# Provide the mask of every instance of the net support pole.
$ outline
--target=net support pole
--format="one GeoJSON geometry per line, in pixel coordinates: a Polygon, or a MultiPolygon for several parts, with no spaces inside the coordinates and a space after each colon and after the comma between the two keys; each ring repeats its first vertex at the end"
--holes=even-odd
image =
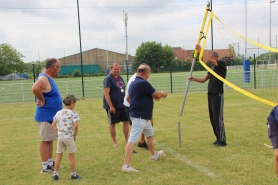
{"type": "MultiPolygon", "coordinates": [[[[197,42],[197,44],[200,44],[201,40],[203,37],[203,31],[206,21],[208,13],[210,10],[210,3],[208,2],[204,16],[202,24],[199,35],[197,42]]],[[[187,82],[184,96],[181,109],[180,112],[180,118],[182,115],[183,111],[189,87],[190,81],[191,80],[187,80],[187,82]]],[[[195,64],[198,51],[195,48],[193,61],[192,63],[190,72],[190,76],[192,76],[192,74],[195,64]]],[[[180,149],[182,147],[181,134],[181,125],[179,121],[178,124],[178,129],[179,141],[179,145],[180,149]]]]}
{"type": "MultiPolygon", "coordinates": [[[[197,44],[200,44],[201,40],[203,37],[203,32],[204,28],[208,13],[209,10],[210,12],[210,3],[208,2],[207,6],[203,20],[199,35],[197,42],[197,44]]],[[[187,80],[187,83],[184,96],[180,113],[180,118],[182,115],[185,103],[186,97],[187,95],[190,82],[190,80],[187,80]]],[[[190,76],[192,76],[192,73],[195,65],[198,52],[195,48],[194,55],[194,57],[192,63],[190,72],[190,76]]]]}
{"type": "Polygon", "coordinates": [[[179,143],[179,147],[182,148],[181,134],[181,131],[180,122],[178,122],[178,129],[179,143]]]}
{"type": "Polygon", "coordinates": [[[256,90],[256,58],[254,53],[254,87],[256,90]]]}
{"type": "MultiPolygon", "coordinates": [[[[34,84],[36,80],[35,75],[35,65],[33,61],[32,66],[33,74],[33,78],[34,84]]],[[[35,103],[37,100],[35,96],[35,98],[35,103]]]]}

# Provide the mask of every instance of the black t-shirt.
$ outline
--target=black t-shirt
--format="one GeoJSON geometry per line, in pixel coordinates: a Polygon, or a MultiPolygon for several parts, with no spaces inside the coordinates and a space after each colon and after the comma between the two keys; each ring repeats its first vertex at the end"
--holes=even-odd
{"type": "MultiPolygon", "coordinates": [[[[224,93],[223,86],[223,82],[218,79],[213,75],[208,72],[209,76],[208,90],[208,94],[217,93],[223,94],[224,93]]],[[[224,61],[220,60],[217,61],[218,65],[219,66],[212,66],[212,68],[211,69],[216,73],[223,78],[227,77],[226,76],[226,65],[224,61]]]]}

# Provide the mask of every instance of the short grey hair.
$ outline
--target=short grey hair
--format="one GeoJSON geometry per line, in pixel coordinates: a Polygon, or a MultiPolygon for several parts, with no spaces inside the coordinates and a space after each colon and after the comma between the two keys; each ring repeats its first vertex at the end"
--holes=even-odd
{"type": "Polygon", "coordinates": [[[58,62],[59,61],[55,58],[49,58],[46,60],[46,64],[45,68],[48,69],[58,62]]]}
{"type": "Polygon", "coordinates": [[[145,63],[142,63],[142,65],[141,63],[137,69],[137,73],[144,74],[147,72],[150,72],[151,70],[149,65],[145,63]]]}
{"type": "Polygon", "coordinates": [[[213,57],[219,57],[219,54],[215,51],[210,51],[209,54],[210,55],[213,57]]]}

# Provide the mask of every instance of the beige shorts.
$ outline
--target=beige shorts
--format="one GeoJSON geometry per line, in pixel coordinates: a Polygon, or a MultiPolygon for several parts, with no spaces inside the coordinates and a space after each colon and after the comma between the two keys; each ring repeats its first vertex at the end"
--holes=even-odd
{"type": "Polygon", "coordinates": [[[52,127],[52,125],[48,122],[37,122],[38,130],[40,134],[41,141],[55,141],[57,140],[57,136],[55,132],[52,127]]]}
{"type": "Polygon", "coordinates": [[[57,144],[57,148],[56,153],[63,153],[67,148],[68,152],[69,153],[73,153],[77,151],[77,148],[75,143],[74,138],[64,138],[60,136],[58,138],[57,144]]]}

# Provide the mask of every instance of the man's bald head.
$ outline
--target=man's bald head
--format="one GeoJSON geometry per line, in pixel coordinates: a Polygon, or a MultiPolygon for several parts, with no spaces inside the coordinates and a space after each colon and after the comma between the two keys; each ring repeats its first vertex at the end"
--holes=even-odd
{"type": "Polygon", "coordinates": [[[142,63],[142,65],[141,63],[137,69],[137,73],[144,75],[146,73],[150,73],[151,70],[149,65],[144,63],[142,63]]]}

